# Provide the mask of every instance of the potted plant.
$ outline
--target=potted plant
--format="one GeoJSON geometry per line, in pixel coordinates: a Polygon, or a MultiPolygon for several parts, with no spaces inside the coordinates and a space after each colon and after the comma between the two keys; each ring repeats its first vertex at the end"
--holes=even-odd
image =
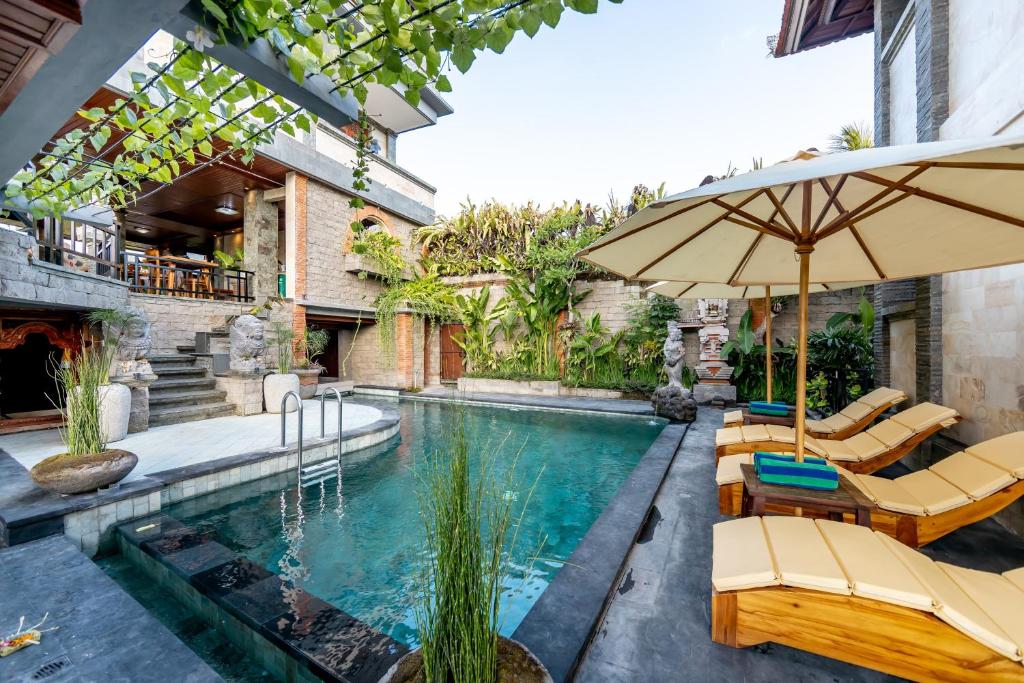
{"type": "MultiPolygon", "coordinates": [[[[300,392],[300,381],[298,375],[292,373],[293,359],[293,345],[294,333],[291,327],[278,321],[273,327],[274,331],[274,343],[277,353],[276,372],[267,375],[264,379],[264,400],[266,411],[270,413],[281,413],[281,400],[289,391],[300,392]]],[[[297,409],[295,402],[289,402],[286,412],[291,412],[297,409]]]]}
{"type": "Polygon", "coordinates": [[[420,497],[420,511],[424,524],[427,550],[420,585],[426,588],[420,592],[415,611],[421,646],[393,664],[380,683],[444,682],[464,683],[551,683],[552,679],[544,667],[522,644],[500,636],[502,591],[507,583],[511,556],[522,517],[512,518],[514,496],[502,495],[509,487],[495,485],[490,461],[471,465],[464,419],[458,416],[449,430],[449,446],[446,453],[435,453],[427,465],[420,497]],[[478,474],[471,478],[470,469],[478,474]]]}
{"type": "Polygon", "coordinates": [[[131,316],[127,310],[107,309],[99,309],[88,313],[87,322],[100,325],[102,337],[102,346],[96,352],[100,371],[99,384],[96,389],[102,440],[106,443],[118,442],[127,436],[130,416],[131,400],[131,392],[128,386],[110,382],[110,371],[117,353],[118,346],[125,335],[131,316]]]}
{"type": "Polygon", "coordinates": [[[329,335],[326,330],[320,329],[307,328],[303,339],[299,340],[295,361],[296,367],[291,371],[299,377],[300,387],[299,392],[302,399],[310,399],[315,396],[320,374],[323,372],[323,367],[318,364],[316,360],[325,351],[329,341],[329,335]]]}
{"type": "Polygon", "coordinates": [[[108,441],[105,437],[103,405],[105,381],[109,371],[111,357],[103,348],[87,347],[83,344],[83,350],[71,360],[56,367],[55,373],[63,405],[61,409],[66,423],[60,432],[67,452],[44,459],[32,468],[30,474],[34,482],[43,489],[65,495],[89,492],[120,481],[137,465],[137,455],[124,450],[106,448],[108,441]]]}

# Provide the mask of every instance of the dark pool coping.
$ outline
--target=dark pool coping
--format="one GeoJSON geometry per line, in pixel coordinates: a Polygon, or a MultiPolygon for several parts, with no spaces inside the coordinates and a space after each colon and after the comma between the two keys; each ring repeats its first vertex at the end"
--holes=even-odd
{"type": "MultiPolygon", "coordinates": [[[[171,484],[298,452],[295,443],[283,447],[265,448],[150,474],[109,489],[87,494],[64,496],[44,491],[33,484],[27,469],[6,451],[0,448],[0,548],[16,545],[63,532],[63,516],[160,491],[171,484]]],[[[343,432],[343,442],[391,429],[401,422],[399,410],[381,406],[374,406],[383,413],[375,422],[343,432]]],[[[335,443],[337,439],[332,436],[308,438],[304,441],[304,450],[335,443]]]]}
{"type": "Polygon", "coordinates": [[[406,646],[217,542],[211,533],[200,532],[163,513],[157,513],[116,527],[122,541],[135,547],[241,623],[245,627],[270,642],[322,680],[358,683],[376,683],[390,667],[409,650],[406,646]]]}
{"type": "Polygon", "coordinates": [[[418,392],[403,392],[401,398],[410,400],[437,401],[504,406],[512,406],[539,409],[647,417],[655,417],[650,402],[630,399],[615,399],[551,396],[542,396],[495,393],[461,392],[454,390],[431,389],[418,392]]]}
{"type": "Polygon", "coordinates": [[[610,601],[611,592],[618,583],[630,550],[644,529],[654,500],[690,425],[670,424],[665,427],[545,590],[511,637],[524,644],[544,663],[555,682],[571,681],[610,601]]]}
{"type": "Polygon", "coordinates": [[[41,642],[0,661],[0,679],[13,682],[50,679],[36,673],[47,664],[60,668],[51,678],[56,681],[146,680],[209,683],[223,679],[64,537],[55,536],[0,551],[0,579],[6,587],[0,591],[0,611],[3,615],[3,634],[7,635],[23,614],[27,625],[33,625],[49,613],[44,629],[57,625],[58,630],[43,634],[41,642]]]}

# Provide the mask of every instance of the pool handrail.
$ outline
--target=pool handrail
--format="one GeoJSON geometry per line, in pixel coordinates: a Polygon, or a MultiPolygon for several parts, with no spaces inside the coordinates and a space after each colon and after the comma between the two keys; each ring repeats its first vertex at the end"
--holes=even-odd
{"type": "Polygon", "coordinates": [[[334,387],[329,387],[320,395],[320,434],[321,438],[325,438],[325,400],[329,392],[336,397],[338,404],[338,424],[337,447],[337,456],[340,464],[342,454],[342,436],[343,414],[343,402],[341,393],[334,387]]]}
{"type": "Polygon", "coordinates": [[[283,396],[281,402],[281,445],[283,448],[286,444],[286,428],[287,404],[289,397],[294,397],[297,405],[298,421],[298,470],[301,475],[303,460],[303,404],[299,395],[294,391],[288,391],[283,396]]]}

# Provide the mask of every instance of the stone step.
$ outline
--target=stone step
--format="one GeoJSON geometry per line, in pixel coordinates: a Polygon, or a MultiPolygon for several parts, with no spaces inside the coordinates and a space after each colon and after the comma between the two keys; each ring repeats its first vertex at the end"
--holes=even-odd
{"type": "Polygon", "coordinates": [[[202,367],[188,366],[163,366],[153,370],[160,377],[177,377],[196,376],[201,377],[207,375],[207,369],[202,367]]]}
{"type": "Polygon", "coordinates": [[[151,427],[175,424],[235,414],[235,404],[224,402],[215,403],[203,404],[196,406],[170,406],[151,408],[149,423],[151,427]]]}
{"type": "Polygon", "coordinates": [[[195,357],[187,354],[166,354],[162,355],[156,355],[146,356],[152,365],[165,365],[169,364],[186,365],[195,363],[195,357]]]}
{"type": "Polygon", "coordinates": [[[226,392],[217,390],[198,390],[194,391],[165,391],[150,395],[149,405],[151,409],[155,407],[182,404],[198,405],[223,402],[226,396],[226,392]]]}
{"type": "Polygon", "coordinates": [[[190,345],[179,345],[176,347],[178,352],[184,354],[188,354],[195,353],[195,345],[194,344],[190,345]]]}
{"type": "Polygon", "coordinates": [[[214,378],[210,377],[184,377],[186,378],[163,379],[159,379],[150,386],[150,392],[151,396],[156,392],[190,390],[214,389],[216,385],[214,378]]]}

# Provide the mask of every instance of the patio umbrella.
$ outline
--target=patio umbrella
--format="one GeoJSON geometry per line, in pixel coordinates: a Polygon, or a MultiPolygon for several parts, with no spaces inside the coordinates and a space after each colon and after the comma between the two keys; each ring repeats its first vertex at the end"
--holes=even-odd
{"type": "Polygon", "coordinates": [[[992,137],[876,148],[797,159],[709,184],[653,203],[632,216],[581,253],[584,259],[628,279],[712,282],[734,285],[797,285],[799,290],[796,431],[798,460],[803,457],[806,396],[807,296],[812,284],[893,280],[1024,262],[1024,173],[1024,137],[992,137]]]}
{"type": "MultiPolygon", "coordinates": [[[[771,296],[785,296],[799,294],[798,286],[778,286],[773,294],[772,286],[751,285],[735,286],[726,284],[662,281],[649,286],[645,290],[673,298],[700,299],[709,298],[732,299],[746,299],[763,298],[765,310],[765,346],[766,402],[773,403],[773,381],[771,296]]],[[[871,283],[845,283],[833,285],[810,285],[808,293],[813,293],[845,288],[871,283]]]]}

